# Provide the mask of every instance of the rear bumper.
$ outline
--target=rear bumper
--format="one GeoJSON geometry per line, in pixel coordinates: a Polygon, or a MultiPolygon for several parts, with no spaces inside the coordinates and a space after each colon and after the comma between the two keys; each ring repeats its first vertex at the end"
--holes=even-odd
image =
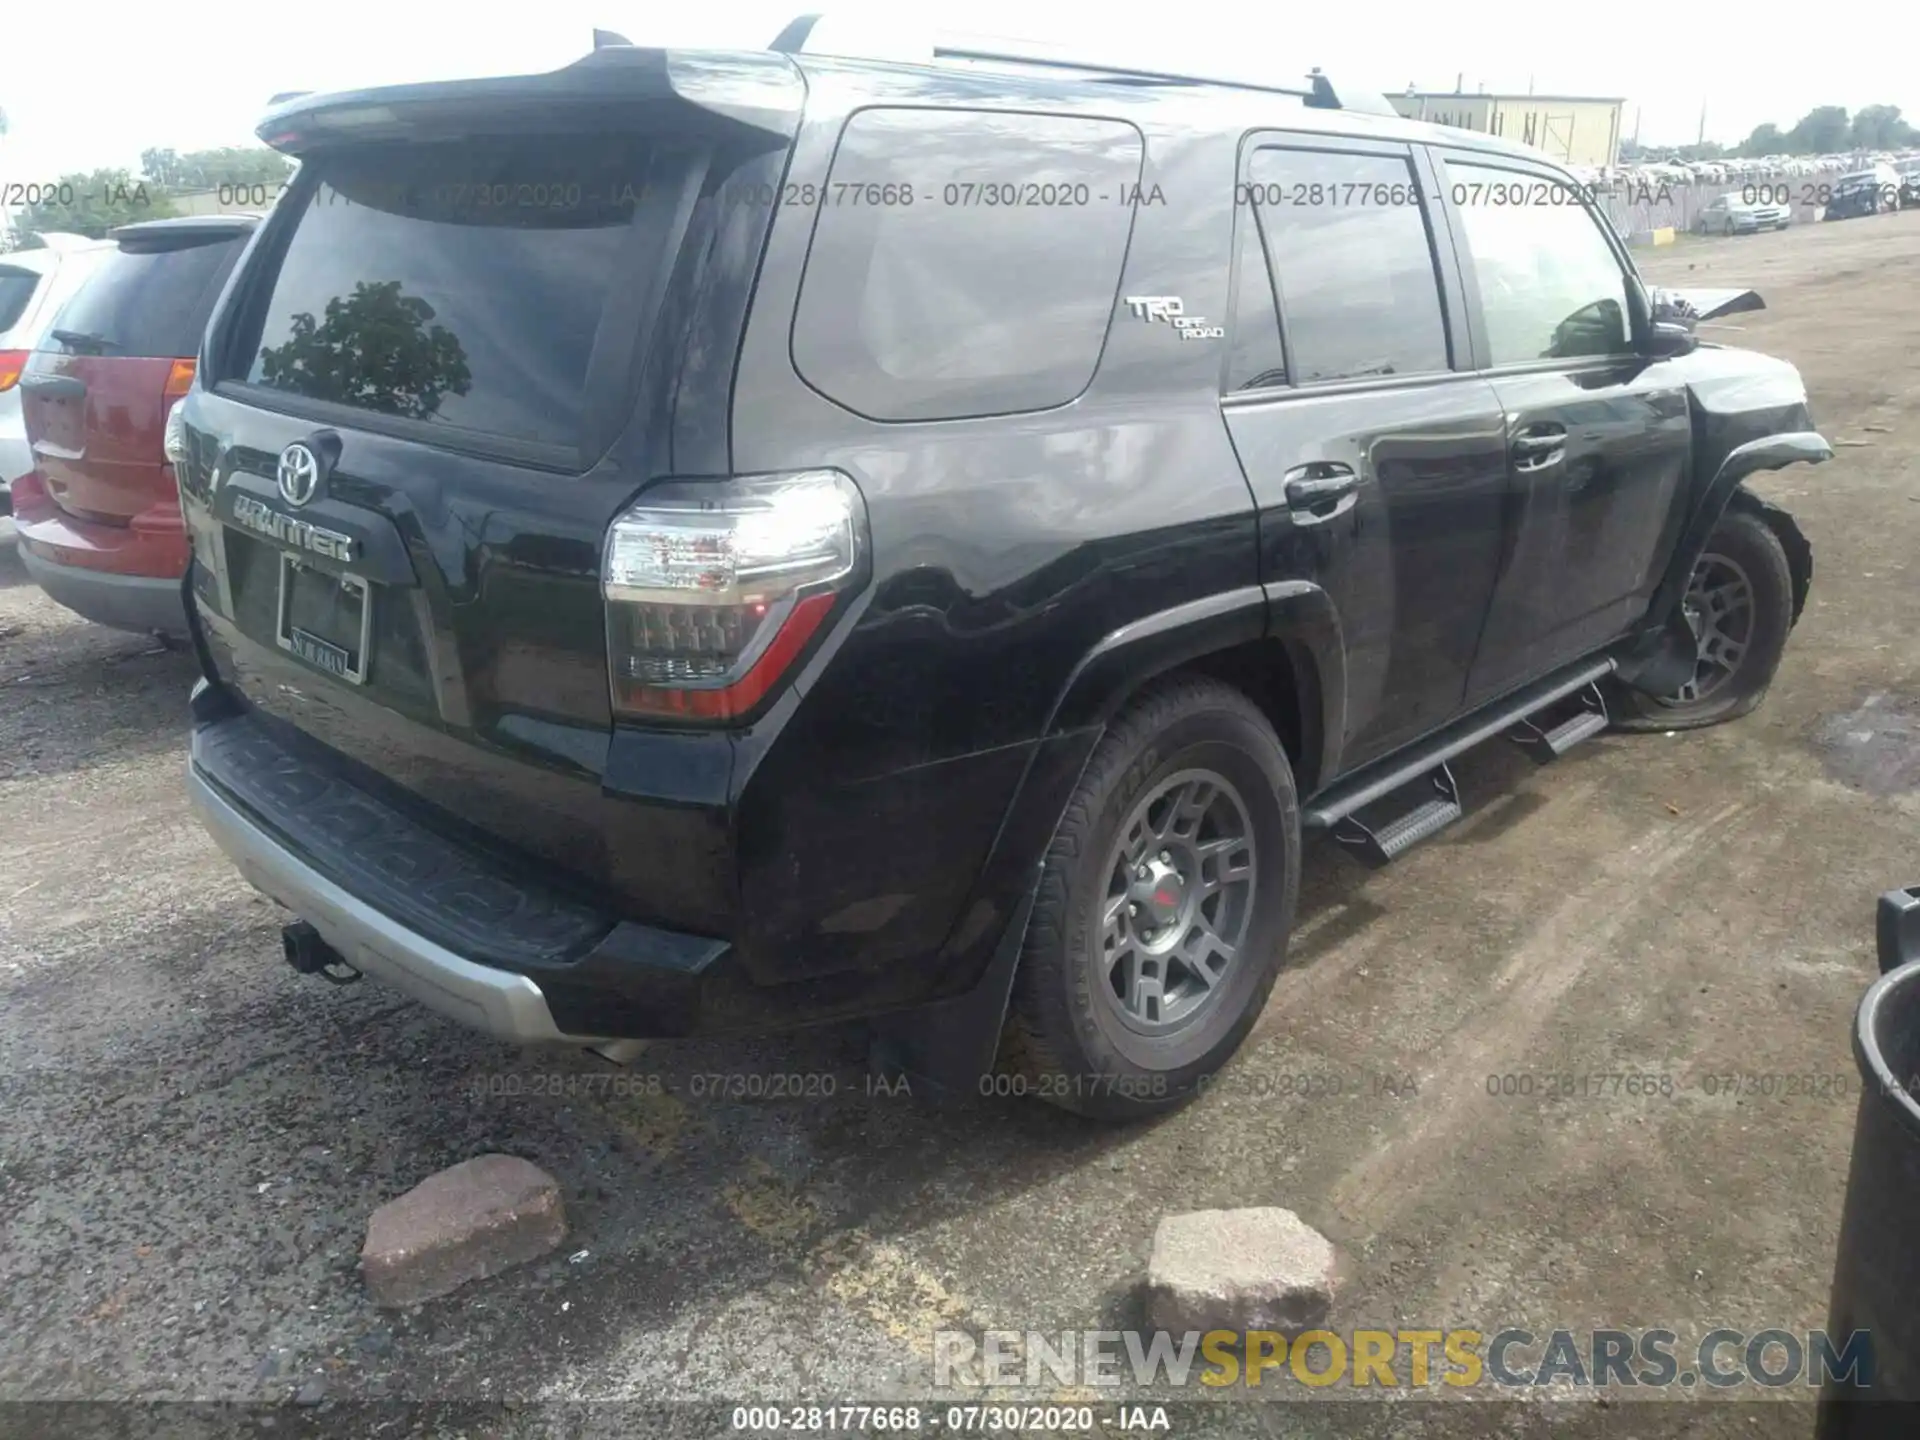
{"type": "Polygon", "coordinates": [[[436,1011],[480,1031],[516,1043],[592,1044],[621,1039],[683,1036],[701,1030],[703,988],[725,965],[729,944],[618,920],[519,873],[495,857],[436,832],[314,757],[249,712],[237,712],[204,680],[197,689],[187,780],[190,800],[213,839],[255,887],[308,922],[351,964],[396,986],[436,1011]]]}
{"type": "Polygon", "coordinates": [[[351,965],[396,986],[432,1008],[485,1033],[524,1044],[568,1040],[557,1027],[541,988],[527,977],[472,963],[367,905],[282,845],[216,788],[196,764],[189,764],[189,796],[207,831],[253,886],[308,921],[351,965]]]}
{"type": "Polygon", "coordinates": [[[184,638],[190,633],[181,583],[188,557],[187,541],[177,507],[157,507],[120,526],[82,520],[59,509],[39,476],[28,471],[12,491],[18,553],[32,577],[52,599],[92,621],[118,629],[184,638]]]}
{"type": "Polygon", "coordinates": [[[174,637],[185,637],[188,631],[179,579],[152,578],[61,564],[48,560],[34,550],[25,526],[21,526],[16,549],[30,576],[52,600],[91,621],[117,629],[146,634],[159,633],[174,637]]]}

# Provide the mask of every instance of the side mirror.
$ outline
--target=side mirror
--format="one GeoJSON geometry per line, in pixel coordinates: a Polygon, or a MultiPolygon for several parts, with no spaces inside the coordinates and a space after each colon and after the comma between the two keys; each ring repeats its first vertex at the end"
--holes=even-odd
{"type": "Polygon", "coordinates": [[[1698,346],[1698,339],[1692,328],[1686,324],[1664,320],[1655,320],[1651,326],[1646,351],[1650,357],[1656,359],[1675,358],[1692,353],[1698,346]]]}

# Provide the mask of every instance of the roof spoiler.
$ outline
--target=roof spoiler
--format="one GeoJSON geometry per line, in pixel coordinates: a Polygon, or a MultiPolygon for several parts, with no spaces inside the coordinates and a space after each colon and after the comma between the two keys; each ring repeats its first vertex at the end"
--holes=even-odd
{"type": "Polygon", "coordinates": [[[720,119],[789,140],[796,133],[805,98],[804,84],[789,60],[764,52],[710,52],[634,46],[612,32],[595,30],[595,49],[565,67],[541,74],[455,80],[317,94],[299,93],[270,109],[255,129],[261,141],[295,158],[331,144],[371,141],[428,141],[472,135],[476,122],[504,122],[511,128],[566,131],[607,122],[611,110],[630,107],[636,113],[673,98],[720,119]]]}

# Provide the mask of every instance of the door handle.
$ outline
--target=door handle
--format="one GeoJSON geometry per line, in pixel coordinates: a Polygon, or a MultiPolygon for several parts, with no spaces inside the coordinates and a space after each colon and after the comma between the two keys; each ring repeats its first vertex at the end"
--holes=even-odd
{"type": "Polygon", "coordinates": [[[1568,438],[1565,426],[1555,423],[1544,423],[1527,427],[1517,432],[1511,440],[1511,450],[1517,471],[1531,471],[1542,469],[1556,462],[1563,456],[1568,438]]]}
{"type": "Polygon", "coordinates": [[[83,400],[88,390],[84,380],[72,376],[27,374],[20,377],[19,388],[25,393],[53,399],[83,400]]]}
{"type": "Polygon", "coordinates": [[[1315,462],[1287,472],[1283,489],[1295,524],[1312,524],[1323,523],[1349,511],[1357,503],[1360,478],[1349,466],[1336,462],[1315,462]]]}

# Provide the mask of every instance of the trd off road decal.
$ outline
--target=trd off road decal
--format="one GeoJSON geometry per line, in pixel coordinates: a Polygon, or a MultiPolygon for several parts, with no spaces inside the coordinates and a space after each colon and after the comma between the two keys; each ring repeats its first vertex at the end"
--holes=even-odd
{"type": "Polygon", "coordinates": [[[1125,302],[1136,318],[1152,323],[1169,323],[1183,341],[1224,339],[1224,326],[1209,323],[1204,317],[1185,315],[1182,298],[1173,296],[1129,296],[1125,302]]]}

